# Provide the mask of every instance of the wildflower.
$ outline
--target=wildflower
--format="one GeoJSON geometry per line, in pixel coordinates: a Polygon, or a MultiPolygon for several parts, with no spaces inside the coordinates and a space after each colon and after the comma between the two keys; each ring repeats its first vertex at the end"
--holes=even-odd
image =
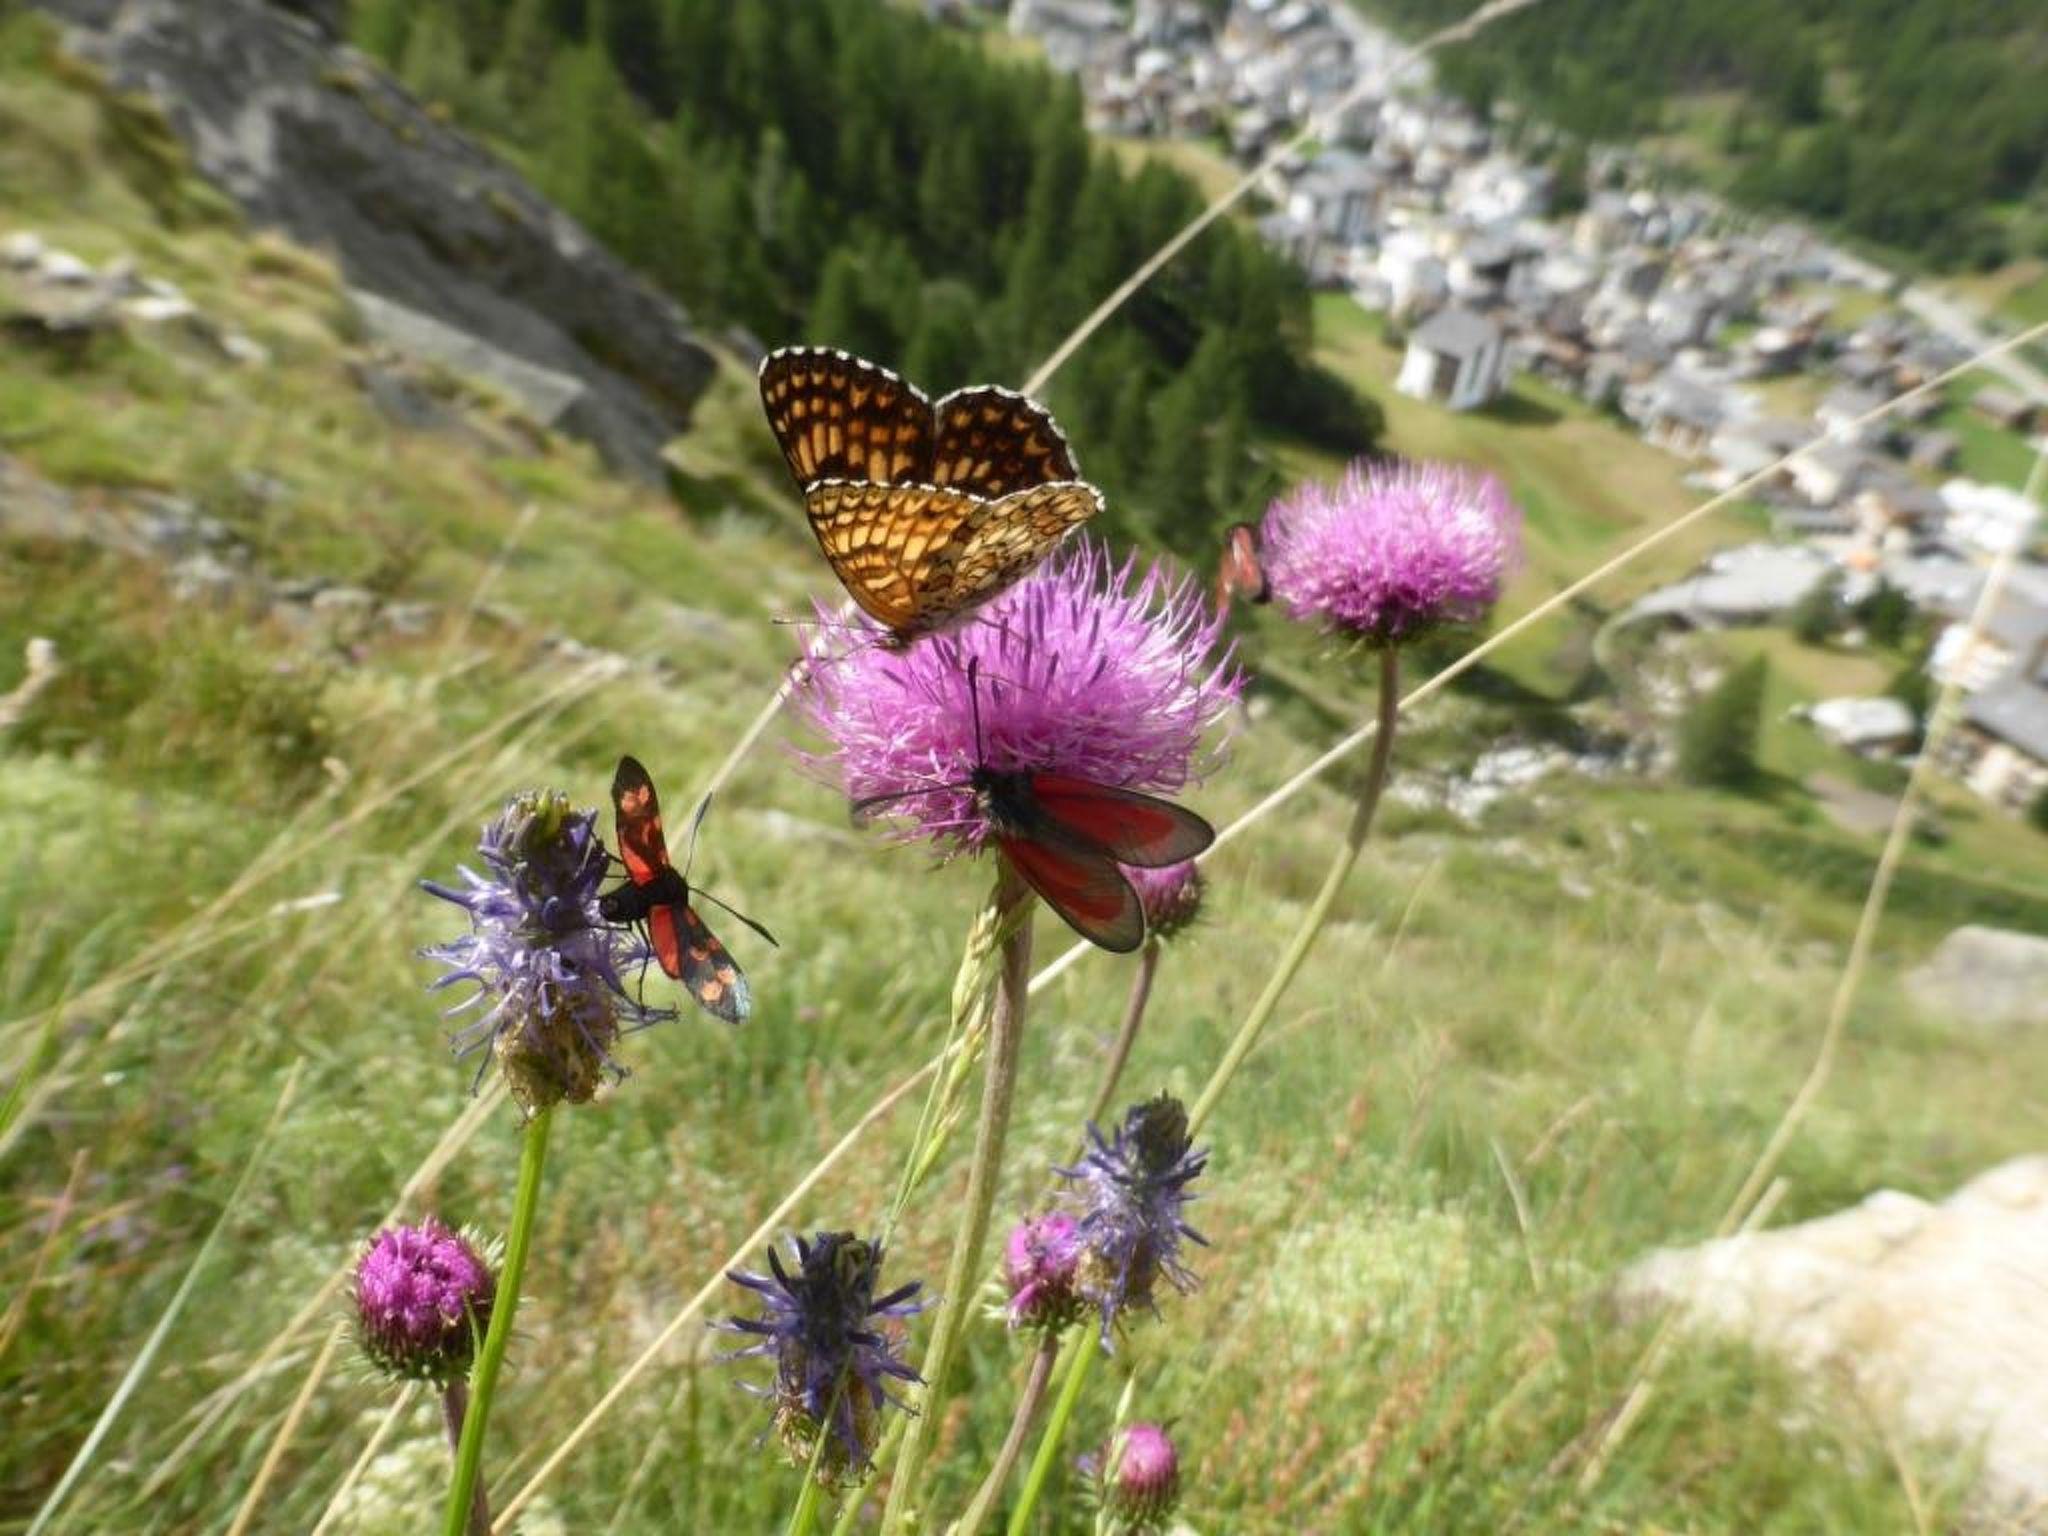
{"type": "Polygon", "coordinates": [[[475,1345],[487,1326],[497,1284],[489,1267],[467,1239],[430,1217],[417,1225],[382,1229],[365,1249],[354,1274],[353,1294],[362,1349],[379,1368],[400,1378],[428,1381],[444,1387],[467,1376],[475,1345]]]}
{"type": "Polygon", "coordinates": [[[472,930],[462,937],[422,952],[449,967],[431,989],[468,981],[477,987],[450,1015],[488,1003],[488,1010],[454,1037],[458,1055],[485,1047],[498,1063],[514,1096],[530,1112],[560,1101],[587,1102],[605,1075],[625,1075],[609,1054],[623,1030],[673,1016],[672,1010],[646,1008],[626,992],[622,973],[646,959],[644,948],[624,931],[601,920],[597,891],[607,869],[607,854],[591,811],[577,810],[557,791],[531,791],[510,799],[499,817],[484,827],[478,849],[488,874],[462,869],[465,891],[423,881],[424,889],[467,910],[472,930]]]}
{"type": "Polygon", "coordinates": [[[1011,1326],[1037,1327],[1055,1332],[1065,1328],[1085,1307],[1076,1287],[1081,1250],[1076,1219],[1064,1211],[1052,1210],[1018,1223],[1005,1241],[1004,1276],[1009,1295],[1008,1310],[1011,1326]]]}
{"type": "Polygon", "coordinates": [[[1183,1220],[1189,1185],[1205,1168],[1208,1153],[1192,1150],[1185,1108],[1169,1094],[1129,1108],[1113,1139],[1106,1140],[1093,1124],[1087,1129],[1091,1146],[1077,1166],[1055,1170],[1073,1183],[1069,1195],[1080,1211],[1078,1234],[1082,1252],[1076,1282],[1081,1297],[1100,1312],[1103,1344],[1107,1347],[1117,1318],[1132,1306],[1153,1306],[1157,1282],[1162,1277],[1184,1294],[1196,1281],[1179,1257],[1183,1238],[1206,1245],[1206,1240],[1183,1220]]]}
{"type": "Polygon", "coordinates": [[[1143,906],[1148,934],[1155,939],[1166,939],[1190,926],[1198,915],[1205,889],[1205,880],[1192,860],[1154,869],[1125,868],[1123,873],[1138,895],[1143,906]]]}
{"type": "Polygon", "coordinates": [[[950,852],[976,852],[992,834],[965,782],[976,767],[1058,773],[1116,787],[1171,795],[1214,765],[1200,743],[1242,691],[1243,677],[1220,647],[1222,626],[1191,579],[1172,577],[1156,564],[1141,573],[1133,559],[1116,566],[1101,546],[1078,538],[983,608],[964,626],[895,651],[874,644],[871,634],[856,630],[814,663],[798,696],[800,708],[831,744],[829,753],[807,761],[836,778],[851,801],[903,795],[888,813],[910,818],[905,837],[923,835],[950,852]]]}
{"type": "Polygon", "coordinates": [[[1357,464],[1335,486],[1306,483],[1271,504],[1261,526],[1261,545],[1272,592],[1296,620],[1311,620],[1378,645],[1397,645],[1438,626],[1476,620],[1495,602],[1519,547],[1519,514],[1495,476],[1449,464],[1357,464]]]}
{"type": "Polygon", "coordinates": [[[769,1253],[770,1275],[732,1271],[727,1278],[761,1295],[765,1307],[759,1318],[735,1318],[713,1326],[762,1339],[728,1358],[772,1357],[776,1365],[775,1384],[767,1393],[775,1405],[774,1425],[791,1457],[807,1465],[816,1454],[820,1481],[832,1488],[858,1483],[871,1462],[885,1408],[904,1406],[887,1392],[886,1381],[921,1382],[919,1374],[895,1356],[893,1338],[873,1326],[872,1319],[903,1319],[921,1312],[928,1302],[913,1300],[922,1285],[916,1281],[876,1298],[882,1250],[849,1232],[818,1232],[809,1240],[794,1238],[794,1274],[772,1248],[769,1253]],[[817,1437],[829,1418],[831,1434],[820,1451],[817,1437]]]}
{"type": "Polygon", "coordinates": [[[1171,1511],[1179,1493],[1178,1453],[1165,1427],[1149,1422],[1132,1422],[1114,1433],[1101,1458],[1102,1498],[1109,1511],[1124,1522],[1128,1530],[1145,1531],[1157,1528],[1171,1511]]]}

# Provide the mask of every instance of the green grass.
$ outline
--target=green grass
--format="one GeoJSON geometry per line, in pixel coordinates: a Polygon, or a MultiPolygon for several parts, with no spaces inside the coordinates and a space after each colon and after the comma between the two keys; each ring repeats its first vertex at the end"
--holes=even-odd
{"type": "Polygon", "coordinates": [[[1969,404],[1977,392],[1996,381],[1986,375],[1963,379],[1948,388],[1947,402],[1931,423],[1954,434],[1957,441],[1956,473],[1968,478],[2018,489],[2024,484],[2035,456],[2025,437],[1993,423],[1969,404]]]}
{"type": "MultiPolygon", "coordinates": [[[[414,951],[453,932],[419,878],[448,878],[507,791],[552,782],[596,803],[621,750],[636,752],[684,804],[779,678],[792,643],[773,623],[827,588],[737,367],[727,368],[683,448],[682,503],[607,479],[584,449],[494,437],[492,408],[470,401],[479,437],[397,433],[359,398],[332,280],[218,223],[172,227],[95,145],[102,101],[76,79],[0,69],[0,207],[97,257],[131,248],[275,346],[270,369],[207,371],[176,342],[142,336],[66,368],[6,343],[0,431],[28,468],[96,495],[167,484],[232,524],[268,571],[370,582],[438,607],[426,635],[347,637],[243,607],[176,601],[153,566],[76,548],[0,543],[0,692],[32,633],[56,638],[68,671],[0,743],[0,1060],[21,1093],[0,1145],[0,1399],[21,1407],[0,1450],[0,1529],[20,1529],[81,1444],[218,1222],[221,1242],[72,1505],[72,1531],[224,1531],[297,1392],[334,1307],[257,1382],[215,1402],[367,1231],[467,1099],[414,951]],[[625,653],[633,669],[595,684],[546,643],[556,633],[625,653]],[[293,1066],[298,1096],[240,1202],[226,1202],[293,1066]],[[283,478],[291,494],[263,507],[236,498],[246,470],[283,478]]],[[[1244,1533],[1906,1529],[1900,1472],[1861,1417],[1732,1346],[1686,1344],[1604,1477],[1580,1494],[1577,1473],[1631,1382],[1651,1325],[1611,1313],[1609,1281],[1633,1255],[1710,1232],[1809,1059],[1871,855],[1792,800],[1559,780],[1498,805],[1479,828],[1392,806],[1332,928],[1215,1122],[1198,1291],[1133,1329],[1081,1410],[1076,1449],[1100,1439],[1125,1381],[1138,1412],[1178,1421],[1193,1526],[1244,1533]]],[[[698,874],[777,930],[781,950],[735,935],[759,1008],[736,1033],[693,1015],[628,1042],[633,1076],[599,1105],[563,1116],[488,1467],[501,1499],[868,1103],[936,1048],[962,933],[987,871],[884,848],[782,753],[779,726],[717,802],[698,874]]],[[[1894,981],[1957,917],[2042,886],[2048,841],[1989,819],[1980,845],[1913,852],[1837,1077],[1786,1162],[1788,1218],[1831,1210],[1883,1184],[1932,1195],[2032,1144],[2048,1063],[1906,1009],[1894,981]]],[[[694,1329],[566,1467],[531,1530],[773,1530],[794,1490],[713,1340],[694,1329]]],[[[1674,465],[1609,424],[1532,389],[1509,412],[1454,418],[1391,394],[1391,355],[1362,329],[1323,340],[1387,404],[1395,446],[1494,463],[1532,504],[1532,562],[1510,605],[1522,606],[1687,502],[1674,465]]],[[[1130,1093],[1198,1088],[1312,893],[1343,820],[1352,763],[1217,855],[1206,923],[1167,954],[1130,1093]]],[[[1033,1003],[1003,1216],[1023,1209],[1070,1146],[1124,998],[1128,967],[1094,954],[1033,1003]]],[[[1364,712],[1364,674],[1265,614],[1246,631],[1315,691],[1262,681],[1227,770],[1190,799],[1219,823],[1242,812],[1364,712]]],[[[313,1392],[253,1529],[309,1530],[392,1395],[351,1365],[313,1392]]],[[[1507,652],[1493,690],[1454,690],[1409,721],[1396,772],[1447,772],[1547,719],[1508,685],[1555,675],[1567,628],[1507,652]]],[[[1022,1346],[997,1325],[975,1326],[942,1449],[939,1509],[957,1510],[1002,1435],[1022,1346]]],[[[447,1472],[430,1405],[404,1416],[347,1530],[418,1532],[447,1472]]],[[[800,1209],[797,1227],[870,1226],[889,1199],[915,1110],[888,1119],[800,1209]]],[[[428,1190],[441,1215],[496,1231],[509,1209],[518,1127],[502,1110],[428,1190]]],[[[899,1233],[891,1274],[938,1275],[963,1167],[957,1147],[899,1233]]],[[[1936,1526],[1961,1518],[1955,1461],[1939,1446],[1899,1451],[1936,1526]]],[[[1044,1532],[1090,1528],[1075,1476],[1059,1473],[1044,1532]]]]}

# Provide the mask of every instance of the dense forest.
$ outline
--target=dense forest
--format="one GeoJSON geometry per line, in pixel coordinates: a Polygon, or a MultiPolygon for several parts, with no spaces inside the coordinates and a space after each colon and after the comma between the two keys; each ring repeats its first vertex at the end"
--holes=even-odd
{"type": "MultiPolygon", "coordinates": [[[[710,324],[739,324],[764,341],[836,344],[891,364],[934,391],[981,379],[1017,382],[1120,280],[1202,206],[1188,179],[1156,164],[1128,174],[1090,142],[1073,87],[1043,69],[992,60],[972,41],[876,0],[357,0],[355,34],[421,92],[512,153],[550,194],[710,324]]],[[[1265,490],[1246,443],[1254,429],[1288,433],[1343,452],[1372,446],[1377,411],[1309,362],[1309,296],[1300,273],[1241,228],[1223,223],[1207,233],[1062,370],[1050,399],[1123,519],[1184,550],[1208,549],[1216,521],[1242,515],[1265,490]]]]}
{"type": "MultiPolygon", "coordinates": [[[[1987,265],[2016,256],[2048,253],[2048,7],[2035,0],[1545,0],[1443,57],[1445,82],[1478,101],[1505,94],[1526,100],[1547,121],[1584,138],[1623,142],[1667,127],[1677,99],[1711,91],[1735,93],[1738,104],[1720,120],[1709,148],[1731,165],[1730,191],[1747,201],[1787,206],[1941,265],[1987,265]]],[[[1467,13],[1469,0],[1369,0],[1369,6],[1405,23],[1429,26],[1467,13]]]]}

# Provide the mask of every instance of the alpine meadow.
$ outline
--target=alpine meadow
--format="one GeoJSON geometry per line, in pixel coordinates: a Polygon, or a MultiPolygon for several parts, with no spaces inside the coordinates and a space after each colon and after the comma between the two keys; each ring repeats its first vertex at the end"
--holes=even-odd
{"type": "Polygon", "coordinates": [[[2048,20],[2020,5],[1388,0],[0,0],[0,1534],[928,1536],[2048,1532],[2048,247],[2048,20]]]}

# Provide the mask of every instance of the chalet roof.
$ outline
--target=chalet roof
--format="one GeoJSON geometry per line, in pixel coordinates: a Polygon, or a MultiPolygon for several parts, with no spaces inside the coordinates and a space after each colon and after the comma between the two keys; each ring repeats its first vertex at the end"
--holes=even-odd
{"type": "Polygon", "coordinates": [[[2048,689],[2015,673],[1973,694],[1965,705],[1964,716],[1973,725],[2009,743],[2037,761],[2048,764],[2048,689]]]}
{"type": "Polygon", "coordinates": [[[1491,321],[1470,310],[1455,306],[1438,311],[1411,334],[1411,343],[1430,351],[1461,357],[1472,355],[1500,340],[1500,329],[1491,321]]]}

